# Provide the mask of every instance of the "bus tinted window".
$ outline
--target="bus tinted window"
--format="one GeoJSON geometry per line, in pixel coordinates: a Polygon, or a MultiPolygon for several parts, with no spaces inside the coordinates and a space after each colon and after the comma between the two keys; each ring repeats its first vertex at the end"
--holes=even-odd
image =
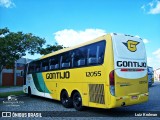
{"type": "Polygon", "coordinates": [[[72,52],[65,52],[67,53],[63,53],[61,57],[60,64],[61,62],[61,66],[62,70],[64,68],[70,68],[71,64],[71,54],[70,53],[72,52]]]}
{"type": "Polygon", "coordinates": [[[35,72],[40,72],[41,70],[41,63],[42,62],[39,61],[35,62],[34,66],[35,64],[35,72]]]}
{"type": "Polygon", "coordinates": [[[49,61],[50,62],[49,69],[52,70],[59,69],[59,61],[60,57],[57,55],[52,57],[51,57],[49,61]]]}
{"type": "Polygon", "coordinates": [[[75,67],[85,66],[94,65],[102,64],[103,62],[104,55],[105,45],[105,41],[100,41],[102,42],[99,42],[89,45],[79,48],[75,50],[75,64],[74,62],[75,67]]]}
{"type": "Polygon", "coordinates": [[[80,48],[75,50],[75,57],[74,61],[75,59],[74,63],[75,67],[79,67],[87,65],[86,64],[87,55],[87,51],[86,47],[82,47],[80,48]]]}
{"type": "Polygon", "coordinates": [[[42,62],[42,71],[46,71],[49,70],[49,60],[48,59],[44,59],[42,62]]]}
{"type": "Polygon", "coordinates": [[[96,43],[95,43],[78,48],[64,53],[59,54],[61,55],[57,55],[41,60],[43,61],[35,61],[30,63],[29,66],[29,73],[44,71],[54,70],[63,69],[71,68],[82,67],[96,65],[98,65],[103,63],[105,48],[105,41],[101,41],[96,43]]]}
{"type": "Polygon", "coordinates": [[[94,44],[87,46],[87,64],[90,65],[97,64],[97,54],[99,49],[96,48],[98,48],[97,44],[94,44]]]}
{"type": "Polygon", "coordinates": [[[29,70],[28,71],[29,73],[33,73],[34,71],[34,63],[32,61],[29,65],[29,70]]]}
{"type": "Polygon", "coordinates": [[[106,42],[104,41],[97,43],[97,47],[96,45],[97,49],[96,47],[97,51],[96,56],[97,58],[97,62],[98,64],[102,64],[103,63],[105,50],[106,42]]]}

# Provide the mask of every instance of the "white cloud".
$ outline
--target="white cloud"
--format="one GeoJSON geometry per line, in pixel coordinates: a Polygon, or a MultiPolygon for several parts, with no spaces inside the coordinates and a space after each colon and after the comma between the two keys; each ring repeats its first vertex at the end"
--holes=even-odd
{"type": "Polygon", "coordinates": [[[145,7],[147,6],[143,5],[142,4],[141,8],[144,12],[145,11],[145,7]]]}
{"type": "Polygon", "coordinates": [[[147,62],[149,65],[153,62],[153,58],[151,57],[147,57],[147,62]]]}
{"type": "Polygon", "coordinates": [[[143,41],[146,45],[149,41],[147,39],[143,39],[143,41]]]}
{"type": "Polygon", "coordinates": [[[152,52],[152,56],[148,57],[147,56],[147,61],[148,65],[154,67],[152,68],[156,69],[160,68],[160,48],[156,50],[157,51],[152,52]]]}
{"type": "Polygon", "coordinates": [[[10,8],[15,7],[15,4],[11,1],[13,0],[0,0],[0,6],[7,7],[5,8],[10,8]]]}
{"type": "Polygon", "coordinates": [[[143,11],[148,13],[149,14],[160,14],[160,1],[158,0],[154,0],[152,1],[147,4],[142,5],[141,8],[143,11]]]}
{"type": "Polygon", "coordinates": [[[153,57],[154,58],[149,59],[151,58],[147,59],[147,66],[153,67],[154,70],[160,68],[160,64],[157,63],[159,63],[158,59],[157,59],[153,57]]]}
{"type": "MultiPolygon", "coordinates": [[[[160,14],[160,1],[156,1],[156,6],[154,8],[153,5],[151,7],[150,11],[148,13],[150,14],[160,14]]],[[[152,4],[153,4],[153,3],[152,4]]]]}
{"type": "Polygon", "coordinates": [[[152,54],[156,56],[156,58],[160,59],[160,48],[158,49],[154,52],[152,54]]]}
{"type": "Polygon", "coordinates": [[[154,3],[153,5],[153,1],[147,4],[151,7],[153,7],[154,3]]]}
{"type": "Polygon", "coordinates": [[[147,57],[147,65],[153,67],[155,69],[156,69],[160,68],[160,63],[159,65],[160,58],[156,58],[158,57],[154,55],[150,55],[152,56],[147,57]]]}
{"type": "Polygon", "coordinates": [[[88,41],[103,35],[106,34],[105,30],[99,29],[86,29],[83,31],[78,31],[71,29],[66,29],[59,31],[55,33],[54,32],[55,38],[55,39],[57,42],[57,43],[66,47],[74,46],[75,45],[88,41]]]}

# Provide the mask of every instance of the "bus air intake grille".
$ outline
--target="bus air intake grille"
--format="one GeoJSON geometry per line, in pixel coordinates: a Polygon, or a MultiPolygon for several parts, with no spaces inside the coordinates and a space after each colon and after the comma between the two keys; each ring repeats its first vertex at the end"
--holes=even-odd
{"type": "Polygon", "coordinates": [[[105,100],[103,99],[105,99],[104,92],[104,84],[89,84],[89,90],[90,102],[98,103],[101,104],[105,104],[105,100]]]}

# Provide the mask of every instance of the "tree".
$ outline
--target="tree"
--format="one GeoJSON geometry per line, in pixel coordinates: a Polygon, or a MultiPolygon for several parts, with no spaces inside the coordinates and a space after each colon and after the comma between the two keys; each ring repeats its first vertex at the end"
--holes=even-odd
{"type": "Polygon", "coordinates": [[[63,45],[59,45],[55,44],[56,45],[47,45],[47,47],[45,48],[41,48],[40,53],[41,55],[45,55],[51,53],[51,52],[55,52],[56,51],[64,48],[63,45]]]}
{"type": "Polygon", "coordinates": [[[45,39],[43,39],[37,36],[35,36],[31,33],[29,33],[25,34],[21,32],[14,33],[16,32],[10,32],[8,28],[2,28],[4,29],[0,29],[0,72],[2,72],[4,66],[13,66],[15,61],[21,58],[21,57],[26,55],[25,53],[27,52],[33,55],[36,53],[39,53],[40,49],[41,49],[43,44],[45,44],[45,39]]]}

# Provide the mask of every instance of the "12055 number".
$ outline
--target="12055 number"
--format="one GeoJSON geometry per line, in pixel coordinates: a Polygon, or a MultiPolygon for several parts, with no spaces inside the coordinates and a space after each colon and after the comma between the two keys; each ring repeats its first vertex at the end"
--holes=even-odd
{"type": "Polygon", "coordinates": [[[101,71],[95,71],[91,72],[86,72],[86,77],[92,77],[101,76],[101,71]]]}

